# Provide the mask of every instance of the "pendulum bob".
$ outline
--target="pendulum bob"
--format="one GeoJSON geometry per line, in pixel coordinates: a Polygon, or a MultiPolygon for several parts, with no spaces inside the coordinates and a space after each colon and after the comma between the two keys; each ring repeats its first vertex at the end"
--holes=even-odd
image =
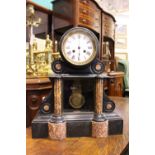
{"type": "Polygon", "coordinates": [[[72,92],[72,93],[70,97],[69,98],[69,103],[71,106],[72,107],[75,109],[80,109],[85,103],[85,99],[83,95],[82,96],[82,92],[81,85],[79,81],[74,81],[72,88],[71,86],[72,92]]]}
{"type": "Polygon", "coordinates": [[[78,83],[77,82],[77,78],[76,80],[70,79],[69,80],[65,80],[64,85],[64,94],[63,98],[64,104],[64,109],[66,112],[78,110],[85,112],[90,112],[94,110],[94,95],[95,97],[94,90],[94,86],[95,80],[85,79],[80,79],[78,83]],[[78,84],[75,84],[76,83],[78,84]]]}
{"type": "Polygon", "coordinates": [[[72,94],[69,99],[69,102],[71,106],[75,109],[79,109],[84,105],[85,101],[85,99],[83,95],[79,93],[72,93],[72,94]]]}

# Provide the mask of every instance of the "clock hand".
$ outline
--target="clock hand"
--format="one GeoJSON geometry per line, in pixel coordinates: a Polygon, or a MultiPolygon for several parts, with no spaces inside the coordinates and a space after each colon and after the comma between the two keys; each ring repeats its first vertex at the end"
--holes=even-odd
{"type": "Polygon", "coordinates": [[[80,60],[80,50],[79,53],[78,60],[80,60]]]}
{"type": "Polygon", "coordinates": [[[78,49],[79,53],[78,54],[78,60],[80,60],[80,49],[81,49],[80,45],[80,41],[79,39],[79,44],[78,49]]]}

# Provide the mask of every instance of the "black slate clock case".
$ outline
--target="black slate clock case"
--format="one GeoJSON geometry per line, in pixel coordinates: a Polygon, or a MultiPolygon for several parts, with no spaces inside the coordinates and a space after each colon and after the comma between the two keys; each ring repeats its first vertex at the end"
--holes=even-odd
{"type": "Polygon", "coordinates": [[[101,74],[104,70],[104,65],[97,57],[98,54],[100,49],[99,46],[99,42],[95,34],[91,31],[85,28],[81,27],[75,27],[68,30],[68,31],[64,33],[59,42],[58,50],[60,51],[60,56],[61,54],[62,59],[53,61],[51,66],[53,71],[58,74],[101,74]],[[90,34],[93,38],[95,42],[96,46],[96,56],[93,61],[85,65],[80,66],[71,64],[71,63],[67,61],[64,57],[62,53],[62,42],[65,36],[69,33],[77,30],[81,30],[85,31],[90,34]],[[57,67],[58,66],[60,67],[57,67]]]}

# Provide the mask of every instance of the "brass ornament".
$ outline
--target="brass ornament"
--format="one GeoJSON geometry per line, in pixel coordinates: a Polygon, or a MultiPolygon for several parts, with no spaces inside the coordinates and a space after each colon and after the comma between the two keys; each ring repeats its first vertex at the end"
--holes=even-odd
{"type": "Polygon", "coordinates": [[[109,111],[112,107],[112,106],[109,102],[106,106],[106,107],[109,111]]]}
{"type": "Polygon", "coordinates": [[[101,70],[101,65],[100,64],[96,64],[95,69],[96,67],[97,72],[99,70],[101,70]]]}
{"type": "Polygon", "coordinates": [[[61,70],[62,67],[61,64],[56,64],[55,67],[57,70],[61,70]]]}
{"type": "Polygon", "coordinates": [[[35,10],[33,5],[29,4],[28,6],[27,4],[26,11],[26,26],[28,27],[29,33],[28,32],[29,36],[29,42],[28,53],[29,53],[27,57],[29,62],[28,63],[26,67],[26,72],[27,76],[36,76],[35,70],[33,64],[33,57],[32,59],[33,51],[36,50],[37,50],[37,44],[34,39],[34,42],[33,40],[35,37],[33,33],[33,27],[37,27],[39,26],[41,22],[41,18],[37,18],[35,14],[35,10]]]}
{"type": "Polygon", "coordinates": [[[45,51],[52,51],[53,46],[51,45],[53,44],[51,39],[50,38],[48,34],[46,37],[45,47],[45,51]]]}
{"type": "Polygon", "coordinates": [[[46,112],[49,111],[49,105],[46,105],[43,107],[46,112]]]}

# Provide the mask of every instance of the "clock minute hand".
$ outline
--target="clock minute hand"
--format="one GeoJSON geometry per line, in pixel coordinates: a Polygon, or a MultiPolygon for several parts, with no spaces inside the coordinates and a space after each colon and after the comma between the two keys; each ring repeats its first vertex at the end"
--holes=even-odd
{"type": "Polygon", "coordinates": [[[78,56],[78,60],[80,60],[80,48],[78,48],[79,50],[78,56]]]}
{"type": "Polygon", "coordinates": [[[80,60],[80,52],[79,55],[78,60],[80,60]]]}
{"type": "Polygon", "coordinates": [[[79,50],[78,61],[80,60],[80,48],[81,50],[80,43],[80,34],[79,36],[78,43],[79,41],[78,50],[79,50]]]}

